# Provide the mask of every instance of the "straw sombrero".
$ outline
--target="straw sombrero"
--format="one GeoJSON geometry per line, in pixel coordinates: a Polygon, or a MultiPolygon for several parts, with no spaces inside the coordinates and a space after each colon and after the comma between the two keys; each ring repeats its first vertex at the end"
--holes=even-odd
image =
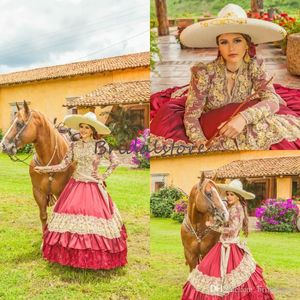
{"type": "Polygon", "coordinates": [[[235,4],[228,4],[219,12],[217,18],[196,23],[185,28],[180,35],[180,40],[183,45],[194,48],[217,47],[216,41],[216,37],[224,33],[242,33],[250,36],[254,44],[258,44],[282,40],[286,35],[286,31],[279,25],[271,22],[252,18],[247,18],[247,15],[243,8],[235,4]]]}
{"type": "Polygon", "coordinates": [[[244,199],[249,200],[256,198],[254,197],[256,196],[252,193],[248,192],[243,189],[243,185],[241,181],[237,179],[233,179],[229,184],[216,184],[216,186],[222,191],[227,192],[233,192],[242,196],[244,199]]]}
{"type": "Polygon", "coordinates": [[[97,120],[96,116],[93,112],[89,112],[84,115],[76,115],[78,114],[73,115],[69,115],[65,116],[64,120],[64,124],[69,127],[75,129],[79,130],[79,124],[83,123],[91,126],[94,127],[98,134],[105,135],[110,134],[110,129],[101,122],[97,120]]]}

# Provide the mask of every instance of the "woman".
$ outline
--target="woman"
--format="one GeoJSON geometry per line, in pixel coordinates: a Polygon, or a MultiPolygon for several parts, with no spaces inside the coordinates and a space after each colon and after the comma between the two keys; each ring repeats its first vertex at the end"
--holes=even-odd
{"type": "Polygon", "coordinates": [[[108,144],[103,140],[98,140],[98,134],[105,135],[111,132],[105,125],[98,121],[94,113],[90,112],[84,115],[71,115],[66,117],[64,122],[66,126],[79,130],[80,140],[72,143],[62,162],[56,165],[35,168],[36,172],[46,173],[59,172],[65,169],[73,162],[77,163],[75,171],[60,196],[54,208],[53,215],[46,228],[43,239],[43,257],[52,262],[79,268],[90,269],[110,269],[123,266],[127,263],[126,229],[122,222],[118,209],[106,191],[104,181],[118,165],[118,160],[115,154],[109,151],[108,144]],[[110,165],[102,175],[98,175],[98,169],[100,161],[104,157],[109,159],[110,165]]]}
{"type": "MultiPolygon", "coordinates": [[[[255,58],[255,44],[268,42],[283,39],[286,31],[276,24],[262,20],[248,19],[244,10],[240,6],[229,4],[221,10],[216,19],[198,23],[188,27],[180,34],[181,42],[188,47],[218,47],[218,57],[208,64],[200,63],[192,68],[192,77],[186,97],[181,89],[171,96],[172,100],[168,102],[157,94],[152,97],[152,108],[157,112],[152,112],[151,133],[157,136],[178,141],[190,142],[199,147],[209,146],[209,150],[256,150],[279,149],[300,149],[300,104],[290,109],[282,98],[276,93],[272,84],[267,84],[268,78],[262,66],[262,61],[255,58]],[[257,92],[256,99],[241,105],[253,92],[257,92]],[[232,118],[233,113],[237,110],[238,113],[232,118]]],[[[300,99],[300,90],[297,95],[300,99]]]]}
{"type": "Polygon", "coordinates": [[[255,262],[245,244],[239,240],[239,234],[241,229],[247,237],[248,233],[248,220],[246,204],[246,200],[254,199],[255,195],[244,190],[241,181],[236,179],[227,184],[217,184],[221,190],[226,191],[226,196],[228,204],[229,217],[228,226],[220,227],[215,226],[213,222],[207,221],[206,223],[211,229],[221,233],[220,240],[209,252],[193,271],[190,274],[187,282],[184,286],[182,300],[218,299],[262,299],[260,300],[274,299],[273,295],[267,287],[262,275],[262,270],[255,262]]]}

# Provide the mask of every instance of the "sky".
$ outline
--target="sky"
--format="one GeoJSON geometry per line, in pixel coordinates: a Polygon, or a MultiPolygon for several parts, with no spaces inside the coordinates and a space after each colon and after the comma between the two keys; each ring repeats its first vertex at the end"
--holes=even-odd
{"type": "Polygon", "coordinates": [[[0,73],[5,73],[61,64],[65,64],[79,61],[96,59],[140,52],[149,51],[149,23],[150,7],[149,0],[27,0],[0,0],[0,9],[1,13],[0,24],[0,73]]]}

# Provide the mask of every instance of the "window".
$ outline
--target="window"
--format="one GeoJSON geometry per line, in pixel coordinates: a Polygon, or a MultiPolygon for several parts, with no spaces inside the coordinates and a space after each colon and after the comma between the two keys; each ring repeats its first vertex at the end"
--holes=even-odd
{"type": "Polygon", "coordinates": [[[151,183],[152,181],[151,188],[151,192],[157,192],[162,188],[166,187],[167,180],[167,176],[169,176],[169,174],[165,173],[163,174],[155,174],[151,175],[151,183]]]}

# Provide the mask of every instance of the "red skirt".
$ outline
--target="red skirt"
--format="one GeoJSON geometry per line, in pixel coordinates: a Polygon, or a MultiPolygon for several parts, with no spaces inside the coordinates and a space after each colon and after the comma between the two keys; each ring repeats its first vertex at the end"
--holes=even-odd
{"type": "Polygon", "coordinates": [[[127,247],[126,240],[127,236],[126,231],[117,208],[108,195],[108,199],[101,192],[97,183],[77,181],[71,178],[58,199],[51,218],[44,233],[43,242],[43,257],[49,261],[69,266],[86,269],[110,269],[123,266],[127,263],[127,247]]]}
{"type": "Polygon", "coordinates": [[[230,251],[226,274],[225,275],[222,282],[220,268],[221,256],[221,249],[222,245],[219,241],[211,250],[191,273],[188,280],[184,286],[183,291],[182,300],[233,300],[237,299],[250,300],[270,300],[275,298],[267,287],[262,274],[262,270],[255,262],[249,253],[246,252],[235,244],[230,244],[230,251]]]}
{"type": "MultiPolygon", "coordinates": [[[[185,92],[181,97],[175,99],[171,98],[172,93],[183,87],[175,87],[153,94],[151,97],[151,121],[150,128],[151,134],[176,141],[183,141],[188,143],[189,140],[185,132],[185,128],[183,122],[187,90],[185,92]]],[[[228,119],[239,105],[241,103],[232,103],[225,106],[203,114],[199,120],[203,133],[207,139],[211,138],[216,132],[219,125],[228,119]]],[[[280,105],[280,109],[276,114],[289,115],[300,117],[300,90],[288,88],[275,83],[274,87],[276,91],[286,102],[287,106],[280,105]]],[[[300,149],[300,138],[292,143],[284,139],[280,142],[272,145],[270,149],[273,150],[296,150],[300,149]]],[[[252,101],[243,106],[241,111],[257,103],[257,101],[252,101]]]]}

